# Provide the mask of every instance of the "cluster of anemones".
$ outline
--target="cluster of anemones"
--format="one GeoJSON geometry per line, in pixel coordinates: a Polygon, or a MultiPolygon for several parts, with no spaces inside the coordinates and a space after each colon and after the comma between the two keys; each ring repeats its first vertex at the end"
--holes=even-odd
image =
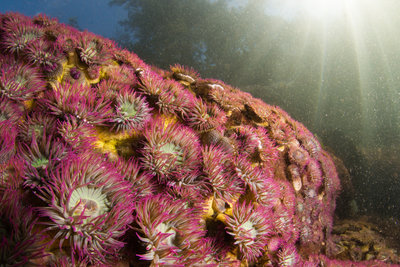
{"type": "Polygon", "coordinates": [[[294,266],[302,263],[296,244],[307,245],[311,249],[306,253],[318,253],[328,245],[334,202],[339,186],[333,163],[309,131],[279,108],[270,106],[235,88],[214,79],[203,79],[192,69],[177,65],[166,71],[147,65],[133,53],[118,48],[114,42],[87,32],[81,32],[40,14],[32,19],[13,13],[0,15],[0,215],[0,234],[9,229],[13,230],[0,243],[10,260],[5,264],[33,264],[59,266],[111,265],[121,260],[130,261],[131,266],[142,264],[184,266],[236,266],[266,262],[271,265],[294,266]],[[13,218],[22,217],[10,224],[13,218]]]}

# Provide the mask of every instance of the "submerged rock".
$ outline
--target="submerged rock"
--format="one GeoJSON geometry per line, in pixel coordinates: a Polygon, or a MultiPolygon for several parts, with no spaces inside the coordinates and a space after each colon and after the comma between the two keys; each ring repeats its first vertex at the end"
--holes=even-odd
{"type": "Polygon", "coordinates": [[[299,266],[304,263],[317,265],[335,254],[335,243],[332,238],[333,216],[340,184],[333,161],[310,131],[278,107],[272,106],[218,80],[204,79],[192,69],[177,65],[166,71],[146,64],[134,53],[120,48],[112,41],[88,32],[81,32],[44,15],[29,18],[17,13],[7,13],[0,15],[0,125],[0,202],[0,251],[0,262],[11,265],[36,264],[54,266],[116,265],[223,266],[230,265],[299,266]]]}

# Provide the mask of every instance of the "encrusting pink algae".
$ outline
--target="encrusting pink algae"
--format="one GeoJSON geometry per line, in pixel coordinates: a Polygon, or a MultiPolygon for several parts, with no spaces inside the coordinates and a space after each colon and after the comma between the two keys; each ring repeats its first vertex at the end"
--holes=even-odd
{"type": "Polygon", "coordinates": [[[179,65],[171,66],[170,70],[162,70],[146,64],[134,53],[120,48],[112,41],[91,33],[79,31],[44,15],[38,15],[32,18],[16,13],[0,13],[0,266],[117,266],[220,266],[364,266],[382,266],[383,262],[371,260],[359,263],[332,259],[337,249],[331,235],[336,199],[340,189],[340,182],[332,159],[309,130],[278,107],[270,105],[218,80],[201,78],[195,70],[179,65]]]}

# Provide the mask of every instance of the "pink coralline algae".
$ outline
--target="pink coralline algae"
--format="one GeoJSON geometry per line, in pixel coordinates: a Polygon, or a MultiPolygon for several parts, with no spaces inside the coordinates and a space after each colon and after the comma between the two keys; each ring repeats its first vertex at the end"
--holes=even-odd
{"type": "Polygon", "coordinates": [[[145,64],[136,54],[118,47],[114,42],[91,33],[79,31],[40,14],[32,18],[15,13],[0,14],[0,186],[0,265],[11,266],[138,266],[249,266],[317,266],[329,264],[335,248],[331,233],[336,199],[340,189],[340,183],[331,157],[320,145],[312,133],[278,107],[270,105],[218,80],[204,79],[192,69],[174,64],[169,71],[145,64]]]}

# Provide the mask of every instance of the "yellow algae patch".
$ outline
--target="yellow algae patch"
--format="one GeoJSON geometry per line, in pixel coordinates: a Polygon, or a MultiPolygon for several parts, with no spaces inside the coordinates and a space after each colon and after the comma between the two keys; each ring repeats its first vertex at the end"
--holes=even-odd
{"type": "Polygon", "coordinates": [[[112,132],[105,128],[97,127],[96,128],[96,135],[97,139],[94,145],[98,149],[99,149],[104,153],[112,153],[110,154],[118,155],[117,150],[117,144],[124,140],[129,139],[138,134],[131,132],[126,132],[116,133],[112,132]]]}
{"type": "Polygon", "coordinates": [[[204,218],[211,218],[213,216],[214,212],[213,207],[212,209],[212,205],[214,197],[212,195],[206,202],[204,209],[206,211],[204,215],[204,218]]]}

